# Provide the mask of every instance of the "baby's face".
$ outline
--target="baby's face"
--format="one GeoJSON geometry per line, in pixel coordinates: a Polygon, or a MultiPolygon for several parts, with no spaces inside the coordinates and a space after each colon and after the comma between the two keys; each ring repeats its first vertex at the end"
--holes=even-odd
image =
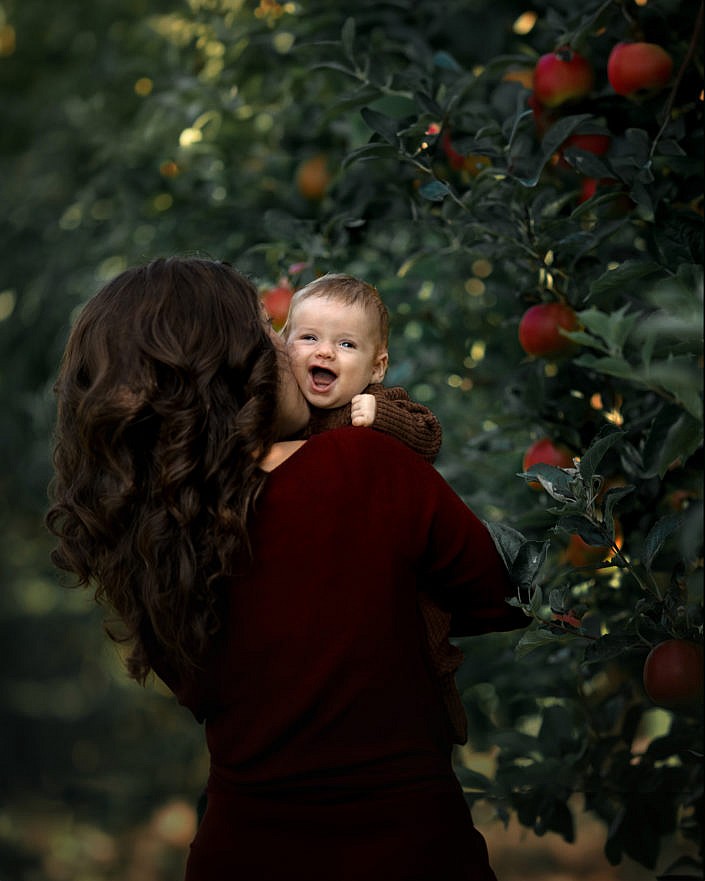
{"type": "Polygon", "coordinates": [[[335,408],[346,404],[372,382],[380,382],[384,376],[388,358],[386,349],[381,347],[374,318],[361,305],[348,305],[324,296],[311,296],[295,306],[288,319],[287,342],[295,377],[306,399],[314,406],[325,409],[335,408]]]}

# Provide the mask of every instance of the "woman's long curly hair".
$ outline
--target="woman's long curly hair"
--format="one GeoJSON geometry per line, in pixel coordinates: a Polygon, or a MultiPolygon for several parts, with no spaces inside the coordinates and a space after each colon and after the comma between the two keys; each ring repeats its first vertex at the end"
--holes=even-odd
{"type": "Polygon", "coordinates": [[[227,264],[198,258],[168,258],[122,272],[86,304],[70,335],[55,388],[58,405],[48,527],[59,540],[51,558],[57,567],[75,574],[80,585],[94,585],[96,601],[107,604],[118,614],[119,632],[108,628],[111,638],[129,643],[128,674],[143,683],[151,668],[150,650],[156,650],[174,671],[187,672],[197,666],[218,626],[222,610],[220,588],[248,559],[247,517],[265,477],[258,464],[276,439],[278,353],[264,320],[257,291],[250,282],[227,264]]]}

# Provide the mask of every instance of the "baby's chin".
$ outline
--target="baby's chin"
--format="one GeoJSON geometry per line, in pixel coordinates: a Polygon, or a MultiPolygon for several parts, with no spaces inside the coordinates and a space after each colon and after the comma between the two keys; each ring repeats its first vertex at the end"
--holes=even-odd
{"type": "Polygon", "coordinates": [[[306,395],[306,398],[308,403],[311,408],[319,410],[329,410],[336,409],[345,405],[334,400],[321,399],[306,395]]]}

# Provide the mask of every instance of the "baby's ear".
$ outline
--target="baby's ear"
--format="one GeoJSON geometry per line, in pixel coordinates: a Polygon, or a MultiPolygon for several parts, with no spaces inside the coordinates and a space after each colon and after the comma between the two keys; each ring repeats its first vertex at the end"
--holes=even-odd
{"type": "Polygon", "coordinates": [[[377,352],[377,354],[374,361],[371,379],[372,382],[380,382],[384,379],[388,366],[388,352],[385,348],[377,352]]]}

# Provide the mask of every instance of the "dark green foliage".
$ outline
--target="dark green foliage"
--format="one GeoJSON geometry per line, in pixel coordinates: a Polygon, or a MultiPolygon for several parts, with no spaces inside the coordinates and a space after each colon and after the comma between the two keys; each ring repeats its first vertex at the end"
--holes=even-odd
{"type": "Polygon", "coordinates": [[[531,625],[523,635],[488,636],[466,643],[469,661],[458,675],[476,750],[499,749],[494,777],[458,765],[470,801],[488,798],[500,817],[573,840],[575,821],[567,802],[574,792],[606,823],[605,855],[657,866],[663,837],[679,827],[684,838],[699,843],[702,816],[702,704],[675,714],[654,708],[643,691],[640,672],[649,647],[668,637],[702,640],[702,418],[703,190],[702,13],[695,2],[535,2],[536,24],[524,35],[511,28],[526,6],[512,0],[267,3],[203,0],[187,3],[68,0],[59,4],[7,0],[0,7],[0,48],[14,27],[16,49],[0,55],[0,88],[4,117],[0,133],[0,352],[3,590],[0,600],[4,755],[14,755],[3,794],[9,805],[29,788],[120,829],[175,792],[197,797],[205,772],[199,731],[171,701],[126,682],[86,597],[58,587],[41,524],[50,469],[51,386],[72,313],[108,278],[125,266],[161,254],[195,251],[230,260],[266,287],[285,275],[296,286],[327,270],[352,272],[378,285],[392,316],[390,384],[399,383],[438,413],[445,430],[439,469],[488,523],[503,547],[531,625]],[[531,112],[529,87],[504,75],[569,42],[593,63],[597,85],[587,98],[542,114],[531,112]],[[664,90],[629,101],[614,94],[606,78],[606,62],[614,42],[651,39],[672,53],[675,75],[664,90]],[[581,322],[575,354],[558,362],[527,358],[517,340],[518,323],[530,304],[558,300],[573,306],[581,322]],[[522,475],[522,452],[541,435],[570,446],[579,460],[573,470],[537,466],[522,475]],[[299,162],[322,152],[334,176],[321,200],[305,200],[294,183],[299,162]],[[572,564],[566,550],[571,533],[612,550],[611,563],[572,564]],[[610,150],[599,156],[564,141],[582,133],[610,135],[610,150]],[[586,178],[608,179],[585,201],[580,192],[586,178]],[[526,487],[539,476],[543,492],[526,487]]]}

